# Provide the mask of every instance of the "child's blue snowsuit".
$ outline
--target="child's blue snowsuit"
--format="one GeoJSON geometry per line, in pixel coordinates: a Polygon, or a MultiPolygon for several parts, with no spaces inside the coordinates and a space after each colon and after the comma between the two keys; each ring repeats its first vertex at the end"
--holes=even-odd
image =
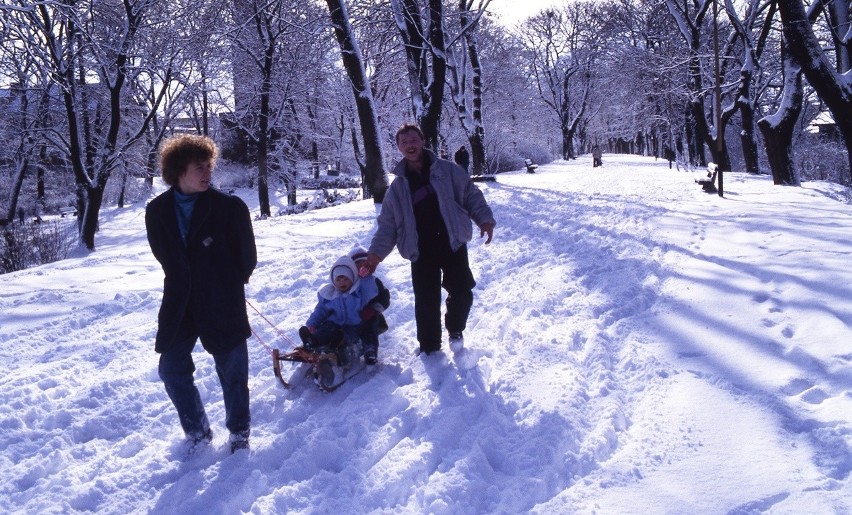
{"type": "MultiPolygon", "coordinates": [[[[329,346],[334,335],[340,331],[344,334],[344,341],[347,346],[359,344],[359,329],[362,322],[360,312],[379,292],[374,276],[359,277],[355,263],[347,255],[337,260],[331,270],[340,266],[344,266],[351,269],[355,281],[349,291],[345,292],[338,291],[333,284],[326,284],[320,288],[317,295],[318,301],[312,313],[305,324],[316,329],[313,335],[316,339],[319,346],[329,346]]],[[[333,283],[334,277],[330,277],[333,283]]]]}

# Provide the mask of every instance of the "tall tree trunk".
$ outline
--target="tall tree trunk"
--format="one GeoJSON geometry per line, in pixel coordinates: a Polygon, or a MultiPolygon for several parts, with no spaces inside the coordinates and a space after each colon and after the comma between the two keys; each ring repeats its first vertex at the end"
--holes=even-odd
{"type": "MultiPolygon", "coordinates": [[[[256,46],[249,46],[245,48],[257,51],[255,58],[256,67],[253,71],[259,75],[260,79],[256,98],[259,103],[257,110],[257,131],[255,135],[257,146],[257,189],[260,217],[271,217],[268,180],[269,176],[271,140],[270,129],[272,85],[275,63],[276,43],[268,15],[263,8],[253,4],[251,19],[256,31],[247,31],[245,36],[250,40],[243,44],[256,46]]],[[[293,183],[288,190],[294,195],[293,183]]],[[[249,113],[244,113],[244,118],[249,113]]]]}
{"type": "Polygon", "coordinates": [[[121,176],[121,181],[117,203],[117,208],[123,208],[125,203],[127,183],[127,174],[123,173],[121,176]]]}
{"type": "Polygon", "coordinates": [[[458,7],[460,24],[462,32],[463,50],[458,53],[452,46],[446,50],[451,96],[456,107],[459,121],[467,136],[471,149],[471,159],[470,174],[476,176],[488,174],[482,106],[482,72],[476,35],[478,21],[481,11],[474,12],[470,11],[470,0],[459,0],[458,7]],[[467,94],[468,77],[470,77],[471,95],[467,94]],[[471,66],[468,74],[467,62],[471,66]],[[472,21],[470,15],[475,17],[472,21]]]}
{"type": "MultiPolygon", "coordinates": [[[[690,78],[688,81],[690,93],[693,97],[688,104],[689,114],[686,120],[688,127],[688,134],[692,134],[692,141],[690,141],[690,152],[691,164],[703,167],[707,166],[704,150],[704,144],[711,140],[705,114],[704,97],[700,92],[702,88],[701,69],[698,54],[697,43],[692,43],[696,46],[690,49],[691,55],[688,66],[690,78]]],[[[697,39],[697,33],[694,38],[697,39]]]]}
{"type": "Polygon", "coordinates": [[[472,72],[472,94],[474,131],[468,137],[471,148],[471,175],[484,175],[488,173],[485,139],[485,132],[482,107],[482,71],[475,34],[465,36],[472,72]]]}
{"type": "Polygon", "coordinates": [[[205,136],[209,136],[209,109],[208,88],[207,81],[208,83],[206,67],[202,65],[201,68],[201,80],[202,110],[202,121],[201,134],[205,136]]]}
{"type": "Polygon", "coordinates": [[[382,203],[388,184],[384,161],[380,130],[371,88],[365,69],[360,49],[349,21],[349,17],[342,0],[327,0],[329,10],[336,37],[341,50],[342,60],[351,84],[363,138],[365,163],[364,176],[365,182],[376,204],[382,203]]]}
{"type": "Polygon", "coordinates": [[[755,136],[754,117],[754,110],[750,96],[751,73],[744,70],[741,74],[741,80],[740,89],[737,95],[737,104],[741,119],[742,127],[740,138],[745,166],[746,173],[759,174],[759,168],[758,149],[755,136]]]}
{"type": "Polygon", "coordinates": [[[762,10],[756,0],[751,1],[743,20],[739,18],[731,0],[725,0],[725,8],[732,28],[742,42],[743,64],[740,71],[740,85],[734,100],[741,117],[742,127],[740,138],[746,173],[759,174],[758,146],[755,135],[755,127],[754,114],[757,101],[752,92],[752,84],[756,70],[759,70],[759,60],[773,25],[774,15],[777,7],[774,2],[770,3],[766,9],[764,20],[755,38],[752,34],[752,29],[758,26],[757,14],[762,10]]]}
{"type": "MultiPolygon", "coordinates": [[[[36,171],[36,198],[39,203],[44,202],[46,196],[45,179],[45,170],[49,163],[48,149],[46,144],[40,144],[39,147],[36,171]]],[[[50,115],[50,109],[52,82],[48,80],[45,80],[38,108],[38,126],[42,128],[46,128],[51,126],[50,115]]]]}
{"type": "Polygon", "coordinates": [[[757,124],[762,134],[764,145],[773,179],[774,184],[779,185],[783,184],[798,185],[799,179],[793,167],[792,144],[794,130],[802,109],[804,96],[801,67],[796,63],[789,51],[787,43],[782,41],[782,54],[784,81],[781,100],[778,108],[775,113],[759,120],[757,124]]]}
{"type": "MultiPolygon", "coordinates": [[[[706,117],[703,98],[691,103],[693,110],[693,118],[695,121],[696,135],[701,138],[696,143],[698,146],[697,151],[701,146],[701,142],[705,143],[711,155],[712,161],[723,171],[730,171],[730,160],[724,134],[726,123],[732,113],[723,113],[722,121],[716,129],[715,136],[711,134],[711,130],[706,117]],[[718,138],[722,138],[722,148],[720,152],[717,144],[718,138]]],[[[706,166],[704,159],[704,154],[702,149],[699,157],[701,166],[706,166]]]]}
{"type": "Polygon", "coordinates": [[[684,126],[684,137],[686,146],[684,150],[685,161],[691,166],[706,167],[707,164],[703,149],[703,139],[696,135],[696,126],[694,118],[694,112],[690,104],[685,105],[684,126]]]}
{"type": "Polygon", "coordinates": [[[264,63],[263,78],[260,94],[259,126],[258,135],[258,164],[258,174],[257,179],[259,207],[261,216],[271,216],[271,210],[269,198],[268,181],[269,153],[269,127],[271,83],[271,58],[264,63]]]}
{"type": "Polygon", "coordinates": [[[405,49],[413,113],[424,135],[427,147],[439,154],[440,150],[439,129],[447,70],[442,0],[428,0],[428,25],[424,28],[418,0],[391,0],[397,25],[405,49]]]}
{"type": "Polygon", "coordinates": [[[19,138],[17,142],[17,149],[14,153],[15,172],[14,173],[11,187],[7,201],[7,208],[6,213],[2,218],[10,221],[14,219],[20,193],[26,173],[29,167],[29,156],[34,144],[33,139],[29,131],[29,102],[27,90],[22,87],[17,95],[20,100],[20,106],[16,122],[19,138]]]}
{"type": "Polygon", "coordinates": [[[561,124],[562,146],[562,158],[565,160],[569,160],[574,158],[573,141],[573,135],[571,132],[569,127],[564,123],[561,124]]]}
{"type": "Polygon", "coordinates": [[[427,145],[437,153],[440,148],[439,131],[447,72],[445,38],[443,19],[443,7],[442,0],[428,0],[429,10],[429,18],[428,35],[431,60],[431,78],[427,85],[427,101],[423,115],[418,121],[426,137],[427,145]]]}
{"type": "Polygon", "coordinates": [[[5,214],[2,218],[9,221],[14,220],[20,193],[28,166],[28,159],[24,156],[23,159],[15,159],[15,170],[12,184],[7,201],[7,208],[5,214]]]}
{"type": "Polygon", "coordinates": [[[561,84],[562,90],[562,98],[565,100],[561,107],[560,118],[560,126],[562,137],[562,149],[563,159],[568,160],[574,158],[573,139],[573,132],[571,131],[570,110],[570,93],[569,80],[573,73],[565,73],[561,84]]]}
{"type": "Polygon", "coordinates": [[[579,103],[578,112],[572,117],[570,114],[571,103],[567,101],[568,97],[568,84],[569,78],[574,74],[566,74],[564,81],[564,98],[566,99],[561,116],[561,123],[563,154],[563,158],[567,160],[576,158],[576,154],[574,146],[574,139],[578,128],[588,106],[588,101],[591,89],[591,75],[589,71],[584,72],[585,78],[585,83],[583,87],[582,97],[579,103]]]}
{"type": "Polygon", "coordinates": [[[847,2],[838,0],[822,2],[829,16],[830,24],[832,28],[831,33],[834,44],[835,53],[836,71],[841,74],[852,68],[852,38],[849,37],[849,32],[851,28],[852,20],[850,20],[850,10],[847,2]]]}
{"type": "Polygon", "coordinates": [[[741,143],[746,173],[755,174],[760,173],[758,151],[758,147],[755,135],[754,111],[751,105],[741,104],[740,108],[741,120],[743,125],[743,129],[740,135],[741,143]]]}

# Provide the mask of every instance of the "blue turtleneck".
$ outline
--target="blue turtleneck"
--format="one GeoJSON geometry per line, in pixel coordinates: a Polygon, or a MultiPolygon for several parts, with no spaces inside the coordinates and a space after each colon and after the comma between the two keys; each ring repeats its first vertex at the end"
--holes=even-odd
{"type": "Polygon", "coordinates": [[[174,192],[175,196],[175,206],[179,231],[184,244],[186,244],[186,241],[190,226],[194,206],[199,194],[185,195],[175,188],[174,192]]]}

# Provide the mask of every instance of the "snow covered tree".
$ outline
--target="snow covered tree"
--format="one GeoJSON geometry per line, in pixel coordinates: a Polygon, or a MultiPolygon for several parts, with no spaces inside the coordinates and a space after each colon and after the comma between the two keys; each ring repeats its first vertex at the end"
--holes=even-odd
{"type": "Polygon", "coordinates": [[[0,17],[3,21],[0,34],[6,43],[0,47],[0,74],[13,80],[0,96],[0,138],[5,144],[0,149],[0,185],[7,187],[6,196],[0,200],[6,202],[0,209],[0,219],[7,222],[17,218],[18,213],[27,213],[38,210],[37,206],[20,198],[25,178],[36,170],[37,180],[36,201],[43,201],[45,196],[44,175],[46,148],[44,133],[50,128],[49,111],[51,84],[48,75],[38,72],[38,63],[26,51],[25,45],[18,41],[13,25],[5,22],[5,12],[0,9],[0,17]]]}
{"type": "Polygon", "coordinates": [[[235,0],[234,17],[236,26],[234,40],[247,60],[235,59],[235,87],[236,99],[239,104],[235,106],[238,113],[235,118],[243,130],[242,132],[255,142],[257,150],[257,184],[258,198],[261,216],[271,216],[269,196],[268,177],[270,138],[270,118],[274,117],[272,102],[273,76],[277,62],[278,40],[291,25],[284,19],[284,3],[279,1],[265,2],[235,0]],[[246,76],[239,73],[236,67],[242,65],[246,67],[239,71],[247,71],[246,76]],[[249,90],[248,97],[243,99],[238,93],[249,90]]]}
{"type": "Polygon", "coordinates": [[[792,56],[786,43],[786,39],[782,39],[783,79],[783,87],[781,91],[775,112],[761,119],[757,123],[763,137],[763,141],[774,183],[799,185],[799,178],[793,167],[794,162],[792,152],[794,130],[802,110],[804,92],[801,68],[792,56]]]}
{"type": "Polygon", "coordinates": [[[619,151],[626,149],[648,155],[660,155],[664,147],[675,148],[675,142],[683,129],[683,116],[685,97],[682,92],[684,60],[680,54],[677,34],[673,31],[670,18],[663,5],[656,2],[634,1],[602,6],[598,31],[603,50],[595,65],[594,86],[590,95],[588,113],[576,131],[581,146],[587,153],[595,143],[619,151]]]}
{"type": "Polygon", "coordinates": [[[270,176],[274,171],[283,179],[288,191],[288,203],[295,204],[295,170],[287,170],[295,153],[301,153],[299,148],[304,142],[304,134],[299,130],[302,123],[296,100],[297,96],[310,97],[309,92],[315,87],[316,73],[321,70],[328,47],[323,36],[324,16],[317,5],[293,0],[234,0],[233,20],[235,25],[232,37],[234,46],[235,111],[231,121],[236,127],[240,135],[248,138],[257,166],[257,186],[261,216],[270,216],[269,185],[270,176]]]}
{"type": "Polygon", "coordinates": [[[485,143],[485,129],[483,121],[483,86],[482,69],[478,46],[477,35],[481,17],[491,0],[480,0],[476,8],[473,8],[474,0],[458,0],[458,16],[459,24],[458,35],[447,43],[447,62],[449,70],[449,82],[452,98],[457,110],[458,118],[467,136],[471,149],[471,161],[470,174],[475,175],[484,175],[488,173],[485,143]],[[470,92],[466,91],[469,81],[471,88],[470,92]]]}
{"type": "Polygon", "coordinates": [[[739,83],[734,93],[733,109],[739,112],[741,122],[740,139],[746,171],[755,174],[759,173],[758,154],[758,147],[755,135],[755,111],[759,102],[760,92],[765,90],[765,84],[757,84],[761,74],[760,60],[772,27],[772,20],[776,11],[774,2],[765,3],[755,0],[751,0],[746,4],[743,16],[739,16],[731,0],[725,0],[725,9],[735,36],[739,41],[740,62],[739,83]]]}
{"type": "Polygon", "coordinates": [[[852,177],[852,86],[849,81],[850,63],[850,48],[852,36],[847,3],[834,0],[813,3],[808,14],[801,0],[777,0],[785,37],[790,52],[801,67],[803,74],[830,111],[845,143],[849,160],[849,172],[852,177]],[[827,9],[828,19],[833,22],[827,27],[832,36],[834,52],[823,47],[815,32],[813,24],[818,18],[823,9],[827,9]]]}
{"type": "Polygon", "coordinates": [[[558,119],[562,137],[562,158],[575,159],[574,138],[588,108],[594,82],[593,77],[600,50],[598,31],[601,23],[600,8],[597,4],[584,2],[568,4],[560,9],[549,9],[529,19],[519,31],[522,41],[528,52],[529,71],[541,100],[550,107],[558,119]]]}
{"type": "Polygon", "coordinates": [[[720,136],[724,140],[724,129],[708,122],[705,105],[707,93],[704,83],[701,58],[703,53],[702,29],[704,28],[707,14],[715,0],[701,0],[693,1],[666,0],[666,4],[687,46],[689,55],[687,67],[688,71],[687,88],[690,98],[686,119],[687,126],[686,130],[690,161],[693,165],[706,166],[707,162],[704,153],[704,143],[709,147],[714,162],[723,170],[730,170],[730,161],[727,156],[727,149],[723,146],[721,155],[718,154],[717,140],[720,136]],[[717,132],[711,135],[711,127],[717,132]]]}
{"type": "Polygon", "coordinates": [[[147,14],[155,3],[150,0],[125,0],[113,3],[88,1],[57,3],[33,3],[20,0],[14,9],[8,5],[4,12],[16,32],[17,39],[38,62],[41,69],[50,75],[60,91],[66,115],[65,126],[66,133],[61,139],[65,156],[73,171],[77,188],[78,222],[81,242],[90,250],[94,250],[99,214],[107,182],[121,161],[121,156],[139,140],[150,120],[150,111],[133,109],[132,115],[128,114],[127,80],[133,72],[132,56],[147,14]],[[129,135],[120,138],[123,131],[129,135]]]}
{"type": "MultiPolygon", "coordinates": [[[[388,187],[388,183],[383,156],[381,137],[377,114],[371,88],[358,42],[350,23],[348,12],[342,0],[327,0],[331,20],[341,52],[343,64],[350,81],[358,115],[364,147],[364,161],[359,163],[364,184],[369,186],[369,191],[373,196],[375,203],[380,204],[388,187]]],[[[353,145],[357,147],[357,142],[353,140],[353,145]]]]}
{"type": "Polygon", "coordinates": [[[482,111],[488,115],[483,117],[487,165],[489,173],[494,173],[517,169],[523,166],[524,159],[528,158],[538,163],[546,163],[559,153],[559,133],[558,124],[546,123],[550,118],[550,111],[540,100],[526,74],[526,62],[521,44],[511,31],[487,19],[481,19],[476,30],[477,50],[480,56],[482,76],[482,111]]]}
{"type": "Polygon", "coordinates": [[[425,6],[421,6],[419,0],[390,0],[405,53],[413,115],[424,134],[427,147],[438,153],[440,145],[439,131],[447,74],[446,49],[444,21],[444,11],[442,0],[425,0],[425,6]]]}
{"type": "Polygon", "coordinates": [[[163,139],[175,130],[214,136],[211,124],[214,103],[224,104],[220,91],[230,88],[230,74],[226,85],[223,75],[225,70],[223,55],[228,46],[221,33],[225,9],[219,3],[212,0],[196,0],[190,3],[178,4],[156,3],[151,12],[149,26],[157,29],[141,33],[133,61],[134,73],[128,77],[128,91],[134,106],[142,106],[149,113],[150,121],[144,135],[144,155],[136,159],[135,166],[129,166],[121,178],[125,183],[129,176],[143,177],[149,188],[156,174],[158,148],[163,139]]]}

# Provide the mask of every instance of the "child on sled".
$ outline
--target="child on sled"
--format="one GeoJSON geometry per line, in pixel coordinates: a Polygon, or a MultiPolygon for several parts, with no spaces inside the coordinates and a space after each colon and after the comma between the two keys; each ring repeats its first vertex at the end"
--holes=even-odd
{"type": "Polygon", "coordinates": [[[345,366],[358,359],[363,353],[366,364],[376,364],[379,333],[386,330],[387,326],[381,313],[389,304],[389,293],[379,281],[365,269],[359,275],[359,269],[353,257],[364,260],[367,253],[361,249],[357,249],[348,255],[339,258],[332,267],[330,275],[331,283],[321,287],[318,292],[318,301],[305,326],[300,328],[299,335],[304,345],[309,349],[320,352],[335,353],[339,366],[345,366]]]}

